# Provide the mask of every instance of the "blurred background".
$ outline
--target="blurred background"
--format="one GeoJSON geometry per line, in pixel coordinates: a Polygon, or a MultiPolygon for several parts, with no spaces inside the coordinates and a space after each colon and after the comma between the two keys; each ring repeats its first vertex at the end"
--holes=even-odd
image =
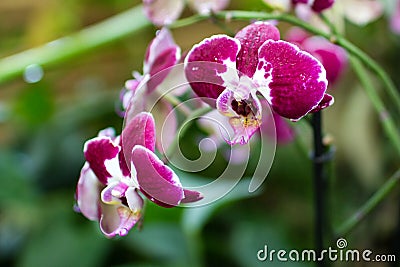
{"type": "MultiPolygon", "coordinates": [[[[268,264],[257,260],[256,253],[266,245],[272,249],[308,249],[313,247],[313,199],[312,166],[308,156],[311,150],[311,131],[307,123],[292,124],[297,133],[297,139],[291,143],[279,145],[271,171],[261,190],[248,195],[245,182],[217,203],[206,208],[193,211],[181,208],[165,209],[149,203],[146,208],[143,226],[132,230],[127,237],[108,240],[102,235],[96,222],[91,222],[73,210],[75,189],[83,162],[83,144],[101,129],[111,126],[120,132],[123,120],[116,114],[120,91],[133,70],[142,71],[142,62],[147,45],[154,36],[156,29],[150,26],[130,36],[44,69],[43,76],[33,82],[22,75],[0,84],[0,266],[189,266],[259,266],[268,264]]],[[[328,167],[330,171],[328,214],[332,230],[336,228],[370,197],[398,167],[399,158],[383,133],[378,117],[351,69],[349,67],[338,82],[328,90],[335,96],[336,104],[324,112],[324,129],[327,137],[336,150],[334,158],[328,167]]],[[[0,59],[46,43],[70,34],[137,5],[141,1],[111,0],[1,0],[0,5],[0,59]]],[[[400,192],[398,188],[347,237],[348,248],[371,249],[374,253],[389,254],[399,253],[400,192]]],[[[387,17],[383,16],[363,28],[343,20],[347,38],[382,64],[400,88],[400,37],[389,31],[387,17]]],[[[172,30],[174,38],[184,52],[204,38],[216,33],[224,33],[223,29],[208,20],[191,26],[172,30]]],[[[229,9],[265,10],[266,6],[259,0],[244,1],[232,0],[229,9]]],[[[206,172],[194,175],[198,179],[211,179],[225,167],[221,160],[206,172]]],[[[196,138],[191,135],[182,140],[188,156],[197,157],[196,138]]],[[[234,32],[248,23],[236,22],[226,25],[234,32]]],[[[337,263],[336,266],[368,266],[361,262],[355,263],[337,263]]],[[[289,266],[313,266],[312,263],[298,262],[289,266]]],[[[290,26],[282,22],[279,27],[283,34],[290,26]]],[[[394,264],[382,263],[373,266],[399,266],[394,264]]],[[[281,266],[285,263],[273,262],[267,266],[281,266]]],[[[187,8],[183,16],[188,16],[193,13],[187,8]]],[[[201,134],[195,126],[192,132],[201,134]]],[[[381,91],[378,81],[375,88],[381,91]]],[[[246,175],[251,177],[251,168],[246,175]]]]}

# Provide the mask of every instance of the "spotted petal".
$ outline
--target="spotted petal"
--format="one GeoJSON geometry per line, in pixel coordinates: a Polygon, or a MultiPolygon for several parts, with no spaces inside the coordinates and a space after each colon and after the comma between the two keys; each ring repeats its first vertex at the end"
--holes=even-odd
{"type": "Polygon", "coordinates": [[[330,84],[336,82],[339,77],[346,67],[348,59],[346,51],[341,47],[334,44],[330,42],[324,38],[317,36],[311,36],[305,31],[297,27],[292,27],[286,36],[286,40],[297,45],[314,56],[319,60],[320,60],[326,70],[327,79],[330,84]]]}
{"type": "Polygon", "coordinates": [[[94,173],[90,168],[88,163],[86,162],[81,171],[80,177],[78,183],[76,193],[77,204],[81,213],[86,217],[91,220],[99,220],[100,216],[100,193],[103,186],[98,180],[94,173]]]}
{"type": "Polygon", "coordinates": [[[84,155],[90,167],[101,183],[106,184],[108,179],[113,176],[113,172],[117,173],[121,171],[118,165],[117,167],[118,159],[118,155],[120,151],[120,146],[112,141],[110,137],[106,136],[100,136],[87,141],[84,146],[84,155]]]}
{"type": "Polygon", "coordinates": [[[219,97],[217,101],[217,108],[220,113],[229,118],[229,123],[233,130],[233,135],[229,133],[229,139],[223,135],[223,137],[228,144],[232,145],[240,143],[241,145],[248,143],[253,134],[260,128],[261,106],[259,100],[255,94],[249,94],[249,97],[244,101],[250,103],[251,103],[252,107],[248,114],[244,116],[240,113],[235,112],[232,107],[232,101],[236,101],[233,97],[234,93],[227,88],[219,97]]]}
{"type": "Polygon", "coordinates": [[[226,142],[231,145],[238,144],[244,145],[244,144],[248,143],[250,139],[254,134],[260,127],[260,125],[258,121],[257,120],[253,120],[247,121],[248,119],[246,118],[238,117],[234,117],[229,119],[229,122],[232,127],[234,131],[234,136],[229,141],[227,138],[226,142]]]}
{"type": "Polygon", "coordinates": [[[145,14],[149,20],[153,22],[156,26],[161,26],[170,24],[178,18],[182,12],[184,7],[184,0],[143,0],[143,6],[145,14]]]}
{"type": "Polygon", "coordinates": [[[224,89],[224,84],[229,84],[234,83],[238,79],[236,71],[236,57],[240,49],[240,44],[238,40],[225,35],[216,35],[205,39],[190,50],[185,60],[185,74],[192,88],[197,95],[201,97],[206,97],[214,99],[217,99],[224,89]]]}
{"type": "Polygon", "coordinates": [[[258,62],[258,51],[260,47],[265,41],[270,40],[280,40],[280,32],[275,26],[268,22],[258,21],[247,26],[241,30],[236,34],[235,39],[239,40],[241,44],[241,49],[237,57],[237,69],[242,73],[248,76],[248,77],[252,77],[256,70],[258,62]]]}
{"type": "Polygon", "coordinates": [[[262,87],[259,90],[270,104],[275,112],[284,117],[294,120],[298,120],[317,107],[323,98],[327,87],[326,71],[320,62],[308,53],[300,50],[296,45],[283,41],[274,41],[268,40],[260,47],[259,54],[259,65],[254,76],[255,81],[262,87]]]}

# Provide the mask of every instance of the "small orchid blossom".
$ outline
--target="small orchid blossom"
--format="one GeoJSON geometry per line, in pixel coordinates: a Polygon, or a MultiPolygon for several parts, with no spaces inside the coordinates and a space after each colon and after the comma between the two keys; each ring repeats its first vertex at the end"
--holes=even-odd
{"type": "Polygon", "coordinates": [[[288,42],[280,40],[280,34],[277,28],[268,22],[256,22],[239,31],[234,38],[224,35],[216,35],[204,40],[192,48],[185,59],[185,74],[195,93],[200,97],[209,98],[220,112],[228,118],[235,134],[231,140],[225,140],[230,144],[245,144],[259,128],[262,120],[262,109],[259,97],[261,94],[277,114],[295,121],[300,119],[307,114],[324,108],[333,103],[333,97],[324,93],[327,88],[326,72],[321,63],[307,52],[301,50],[296,46],[288,42]],[[203,81],[214,81],[210,84],[203,81]]]}
{"type": "Polygon", "coordinates": [[[288,12],[292,7],[297,5],[298,4],[303,4],[308,6],[315,12],[319,13],[326,9],[330,8],[333,4],[334,4],[335,0],[263,0],[267,5],[272,7],[273,8],[281,11],[288,12]]]}
{"type": "Polygon", "coordinates": [[[157,26],[161,26],[170,24],[179,18],[185,6],[185,2],[188,2],[189,6],[199,14],[208,14],[211,12],[216,12],[224,9],[229,4],[229,0],[168,0],[143,0],[143,5],[145,14],[150,21],[157,26]]]}
{"type": "MultiPolygon", "coordinates": [[[[169,92],[165,91],[171,88],[168,86],[163,86],[167,81],[171,73],[172,67],[176,65],[179,61],[181,56],[181,52],[180,48],[175,42],[168,29],[162,28],[151,42],[147,48],[143,65],[143,76],[136,72],[133,73],[134,79],[128,80],[125,84],[125,89],[122,94],[121,98],[125,116],[128,121],[137,114],[143,111],[151,111],[155,116],[157,135],[157,148],[161,151],[165,150],[173,140],[177,127],[177,121],[175,116],[169,116],[173,108],[171,104],[160,96],[169,92]],[[163,128],[163,144],[161,144],[161,129],[166,119],[168,115],[168,126],[163,128]]],[[[169,94],[178,95],[184,93],[181,89],[173,90],[169,94]]]]}
{"type": "Polygon", "coordinates": [[[143,112],[135,116],[124,129],[121,136],[115,137],[112,130],[108,129],[101,131],[97,137],[87,141],[84,146],[84,153],[86,161],[82,169],[77,187],[76,196],[78,209],[86,217],[91,220],[99,221],[101,230],[106,237],[125,236],[131,228],[136,225],[141,218],[144,201],[140,192],[154,202],[165,207],[175,206],[181,203],[193,202],[201,199],[200,193],[183,189],[178,177],[170,168],[164,165],[154,153],[155,139],[155,130],[154,119],[150,113],[143,112]]]}
{"type": "Polygon", "coordinates": [[[297,4],[304,4],[309,6],[315,12],[319,13],[326,9],[330,8],[335,2],[335,0],[292,0],[292,3],[296,5],[297,4]]]}
{"type": "Polygon", "coordinates": [[[129,101],[135,93],[137,89],[144,85],[145,83],[147,94],[152,93],[165,79],[169,73],[168,69],[176,64],[180,60],[181,54],[181,49],[175,42],[171,34],[167,28],[162,28],[151,42],[146,51],[143,66],[143,76],[136,72],[133,73],[134,79],[128,80],[125,84],[127,91],[122,97],[123,106],[126,110],[130,103],[129,101]]]}
{"type": "Polygon", "coordinates": [[[384,10],[382,2],[379,0],[338,0],[338,12],[342,14],[346,19],[352,23],[360,26],[364,26],[371,22],[375,21],[377,19],[382,15],[384,10]]]}

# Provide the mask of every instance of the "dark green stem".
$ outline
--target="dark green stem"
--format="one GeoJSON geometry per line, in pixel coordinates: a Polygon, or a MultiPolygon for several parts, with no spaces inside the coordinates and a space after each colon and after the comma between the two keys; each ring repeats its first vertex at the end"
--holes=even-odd
{"type": "MultiPolygon", "coordinates": [[[[324,234],[326,230],[326,216],[325,212],[326,182],[326,174],[324,168],[325,158],[324,160],[325,147],[323,143],[322,124],[322,112],[318,112],[313,114],[312,120],[314,143],[314,153],[313,157],[314,177],[314,194],[315,223],[314,227],[315,231],[314,235],[315,237],[315,246],[317,254],[320,255],[324,248],[324,234]]],[[[320,261],[316,264],[320,267],[328,266],[326,261],[320,261]]]]}

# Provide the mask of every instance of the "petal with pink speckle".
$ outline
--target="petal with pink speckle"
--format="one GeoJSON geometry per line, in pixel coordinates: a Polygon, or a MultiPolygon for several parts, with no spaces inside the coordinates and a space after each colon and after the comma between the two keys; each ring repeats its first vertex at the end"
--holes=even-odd
{"type": "Polygon", "coordinates": [[[326,71],[320,62],[308,53],[300,50],[296,45],[283,41],[267,41],[260,47],[259,54],[259,65],[254,76],[258,84],[262,86],[259,90],[271,105],[274,111],[280,115],[295,121],[300,119],[312,110],[317,107],[323,98],[327,87],[326,71]]]}

